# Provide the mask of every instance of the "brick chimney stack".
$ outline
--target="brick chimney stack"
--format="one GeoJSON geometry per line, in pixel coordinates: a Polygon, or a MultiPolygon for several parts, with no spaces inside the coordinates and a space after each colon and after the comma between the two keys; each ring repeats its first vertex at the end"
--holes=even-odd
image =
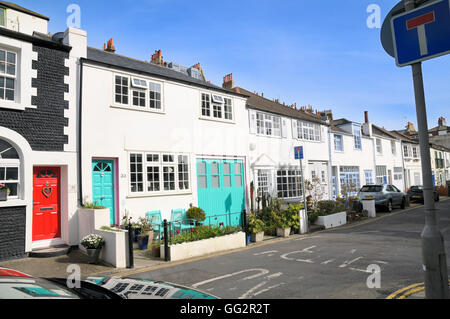
{"type": "Polygon", "coordinates": [[[406,128],[409,133],[411,133],[415,132],[415,128],[413,123],[409,122],[408,123],[406,128]]]}
{"type": "Polygon", "coordinates": [[[230,73],[223,78],[223,82],[222,87],[225,89],[230,89],[230,90],[234,88],[235,86],[235,84],[233,79],[233,75],[234,74],[230,73]]]}
{"type": "Polygon", "coordinates": [[[104,51],[112,53],[115,53],[116,50],[113,42],[113,38],[111,38],[108,42],[104,44],[104,51]]]}
{"type": "Polygon", "coordinates": [[[438,120],[438,125],[441,126],[447,126],[446,121],[447,120],[443,117],[440,117],[438,120]]]}
{"type": "Polygon", "coordinates": [[[164,61],[162,55],[161,50],[155,50],[155,54],[152,55],[151,59],[151,63],[154,64],[162,66],[164,65],[164,61]]]}
{"type": "Polygon", "coordinates": [[[369,121],[368,111],[365,111],[364,113],[365,119],[365,123],[367,123],[368,125],[369,121]]]}

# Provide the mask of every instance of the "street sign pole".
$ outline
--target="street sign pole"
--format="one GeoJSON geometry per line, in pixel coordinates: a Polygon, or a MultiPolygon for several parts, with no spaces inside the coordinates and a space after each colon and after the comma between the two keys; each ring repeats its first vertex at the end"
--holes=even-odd
{"type": "MultiPolygon", "coordinates": [[[[304,200],[304,209],[306,218],[308,218],[307,207],[306,191],[305,186],[304,172],[303,171],[302,160],[300,157],[300,168],[302,179],[302,189],[304,200]]],[[[308,223],[309,222],[305,221],[306,229],[306,233],[310,232],[309,231],[308,223]]]]}
{"type": "MultiPolygon", "coordinates": [[[[424,200],[425,208],[425,226],[421,236],[422,242],[423,267],[425,274],[425,291],[427,299],[449,299],[449,289],[445,249],[443,237],[437,225],[433,192],[433,187],[431,169],[431,165],[426,108],[421,61],[412,65],[412,69],[418,125],[422,167],[424,200]]],[[[407,12],[415,9],[415,0],[403,0],[407,12]]]]}

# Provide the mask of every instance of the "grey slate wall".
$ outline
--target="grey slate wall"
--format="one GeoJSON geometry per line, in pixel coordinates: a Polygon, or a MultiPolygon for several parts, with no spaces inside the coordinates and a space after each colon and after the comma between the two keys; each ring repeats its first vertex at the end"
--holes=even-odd
{"type": "MultiPolygon", "coordinates": [[[[32,62],[32,68],[37,70],[37,78],[30,79],[33,87],[37,88],[37,96],[32,96],[32,105],[37,106],[37,109],[26,108],[25,111],[13,111],[0,108],[0,126],[6,127],[15,131],[22,135],[29,143],[34,151],[64,151],[64,144],[68,144],[68,138],[64,133],[64,127],[68,125],[68,119],[64,117],[64,110],[68,108],[69,102],[64,100],[64,93],[69,91],[68,85],[64,83],[64,76],[69,74],[69,69],[65,65],[65,61],[70,55],[66,52],[34,45],[32,50],[38,53],[38,60],[32,62]]],[[[24,74],[19,75],[29,77],[30,75],[24,74]]]]}
{"type": "Polygon", "coordinates": [[[25,234],[26,212],[26,206],[20,207],[12,207],[0,208],[0,261],[18,258],[23,258],[25,255],[25,234]]]}

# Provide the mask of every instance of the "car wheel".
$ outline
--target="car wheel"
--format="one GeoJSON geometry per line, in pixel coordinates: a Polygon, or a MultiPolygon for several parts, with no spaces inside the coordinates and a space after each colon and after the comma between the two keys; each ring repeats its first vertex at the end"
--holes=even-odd
{"type": "Polygon", "coordinates": [[[389,200],[387,206],[387,212],[391,213],[393,209],[392,200],[389,200]]]}
{"type": "Polygon", "coordinates": [[[406,201],[404,197],[402,200],[401,209],[405,209],[406,207],[406,201]]]}

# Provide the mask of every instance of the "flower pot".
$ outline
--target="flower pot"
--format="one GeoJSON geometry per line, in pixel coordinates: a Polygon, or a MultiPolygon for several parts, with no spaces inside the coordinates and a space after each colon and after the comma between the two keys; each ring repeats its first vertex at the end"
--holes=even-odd
{"type": "Polygon", "coordinates": [[[6,189],[1,189],[0,192],[0,201],[7,201],[7,194],[8,190],[5,188],[6,189]]]}
{"type": "Polygon", "coordinates": [[[139,236],[141,232],[141,228],[140,227],[138,228],[133,228],[133,233],[132,231],[133,238],[133,242],[135,242],[135,244],[138,240],[138,236],[139,236]]]}
{"type": "Polygon", "coordinates": [[[148,246],[149,236],[139,236],[137,237],[138,245],[139,250],[147,250],[148,248],[148,246]]]}
{"type": "Polygon", "coordinates": [[[264,238],[264,232],[259,232],[261,233],[251,234],[251,242],[255,242],[254,243],[258,242],[262,242],[264,238]]]}
{"type": "Polygon", "coordinates": [[[98,264],[99,257],[101,250],[101,248],[96,248],[98,249],[93,248],[95,249],[86,249],[87,253],[87,254],[89,257],[89,264],[98,264]]]}
{"type": "Polygon", "coordinates": [[[157,247],[152,247],[152,256],[156,258],[160,258],[160,246],[155,246],[157,247]]]}
{"type": "Polygon", "coordinates": [[[291,228],[277,228],[276,233],[277,231],[277,235],[278,237],[282,237],[284,238],[289,237],[291,232],[291,228]]]}

